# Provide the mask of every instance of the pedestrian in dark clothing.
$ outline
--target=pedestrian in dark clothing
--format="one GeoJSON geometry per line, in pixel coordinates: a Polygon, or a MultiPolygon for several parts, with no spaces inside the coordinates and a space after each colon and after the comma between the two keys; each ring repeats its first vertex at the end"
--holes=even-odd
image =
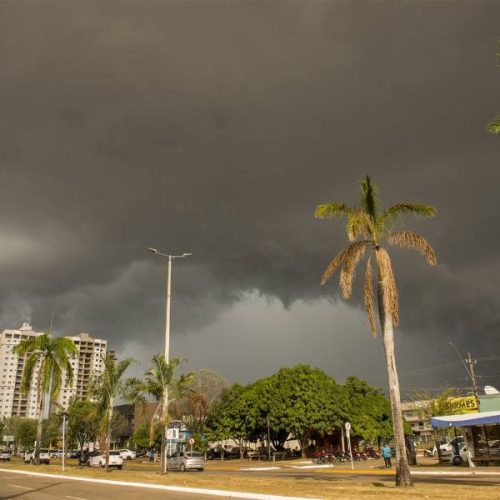
{"type": "Polygon", "coordinates": [[[390,447],[386,444],[382,449],[382,455],[384,459],[385,465],[386,468],[390,468],[392,467],[391,458],[392,452],[390,447]]]}

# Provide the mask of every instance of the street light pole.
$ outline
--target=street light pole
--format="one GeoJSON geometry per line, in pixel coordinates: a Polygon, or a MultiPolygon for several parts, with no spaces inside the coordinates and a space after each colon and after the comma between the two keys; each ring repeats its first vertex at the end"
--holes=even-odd
{"type": "MultiPolygon", "coordinates": [[[[166,283],[166,303],[165,326],[165,339],[164,352],[165,362],[169,364],[170,325],[171,321],[171,286],[172,264],[173,259],[184,258],[193,254],[184,252],[182,255],[165,254],[154,248],[148,247],[147,250],[154,254],[168,259],[166,283]]],[[[166,473],[167,469],[168,441],[165,445],[163,441],[164,451],[161,455],[162,459],[162,473],[166,473]]],[[[168,392],[164,395],[162,412],[164,419],[168,416],[168,392]]],[[[165,421],[164,430],[164,440],[166,439],[168,432],[168,424],[166,419],[165,421]]]]}

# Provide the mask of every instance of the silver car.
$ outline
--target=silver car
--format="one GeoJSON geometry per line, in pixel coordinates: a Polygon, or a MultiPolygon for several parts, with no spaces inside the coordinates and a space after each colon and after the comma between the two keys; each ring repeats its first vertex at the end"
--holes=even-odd
{"type": "Polygon", "coordinates": [[[8,450],[3,450],[1,451],[0,452],[0,461],[10,461],[11,459],[11,452],[8,450]]]}
{"type": "Polygon", "coordinates": [[[178,451],[168,458],[167,464],[168,470],[179,470],[182,472],[189,470],[194,470],[203,471],[205,463],[204,455],[198,452],[184,451],[178,451]]]}

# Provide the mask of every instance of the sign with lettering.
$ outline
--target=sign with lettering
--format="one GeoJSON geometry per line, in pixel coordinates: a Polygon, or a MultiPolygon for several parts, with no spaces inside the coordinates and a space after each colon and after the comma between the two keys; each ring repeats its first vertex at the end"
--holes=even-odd
{"type": "Polygon", "coordinates": [[[455,398],[450,398],[449,401],[451,405],[454,414],[478,413],[478,408],[477,399],[473,396],[469,396],[465,397],[455,398]]]}

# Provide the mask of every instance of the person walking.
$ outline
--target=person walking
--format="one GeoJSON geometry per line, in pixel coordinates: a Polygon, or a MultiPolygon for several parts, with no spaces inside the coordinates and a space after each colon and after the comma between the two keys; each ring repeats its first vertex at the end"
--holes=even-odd
{"type": "Polygon", "coordinates": [[[387,468],[392,468],[391,458],[392,452],[391,448],[386,443],[382,449],[382,455],[384,459],[386,469],[387,468]]]}

